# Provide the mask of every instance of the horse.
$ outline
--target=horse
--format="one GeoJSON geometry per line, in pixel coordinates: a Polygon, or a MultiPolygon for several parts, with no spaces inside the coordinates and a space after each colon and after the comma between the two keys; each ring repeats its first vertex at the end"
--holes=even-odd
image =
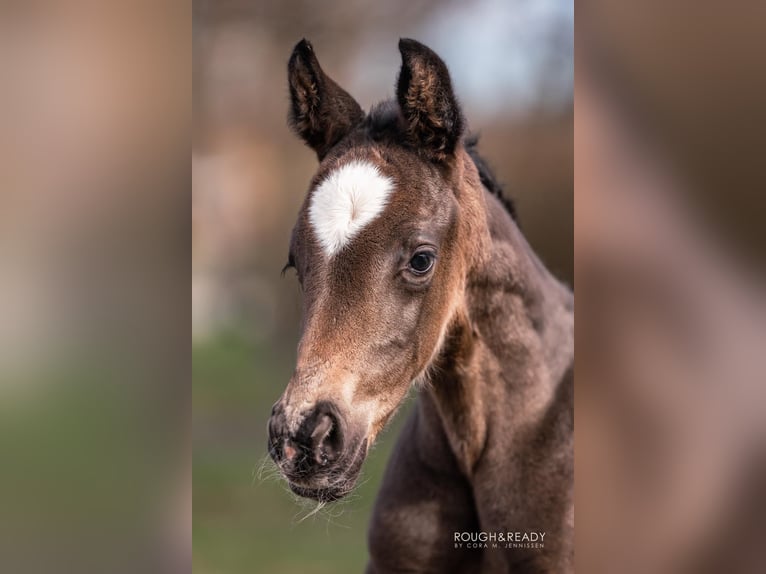
{"type": "Polygon", "coordinates": [[[312,45],[304,39],[295,46],[287,66],[290,98],[289,122],[296,134],[317,154],[319,165],[292,231],[286,268],[294,268],[301,287],[303,310],[295,370],[281,398],[274,404],[268,424],[268,451],[294,494],[328,503],[351,493],[371,445],[414,385],[418,398],[388,462],[368,531],[368,574],[391,572],[564,572],[573,571],[573,409],[574,301],[572,291],[547,270],[520,232],[513,206],[478,153],[455,95],[447,66],[435,52],[413,39],[400,39],[401,67],[396,84],[396,98],[374,106],[368,113],[321,69],[312,45]]]}

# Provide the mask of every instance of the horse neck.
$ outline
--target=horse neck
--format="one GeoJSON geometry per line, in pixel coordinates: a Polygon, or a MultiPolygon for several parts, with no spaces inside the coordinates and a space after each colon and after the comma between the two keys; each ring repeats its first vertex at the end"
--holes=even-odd
{"type": "Polygon", "coordinates": [[[556,391],[573,362],[573,296],[570,290],[556,280],[538,259],[516,225],[496,198],[486,193],[486,225],[490,241],[486,243],[480,265],[471,271],[467,279],[464,302],[453,321],[436,365],[429,392],[461,470],[469,477],[489,448],[508,449],[506,437],[518,436],[523,428],[539,424],[555,399],[556,391]],[[495,437],[491,445],[487,438],[495,437]]]}

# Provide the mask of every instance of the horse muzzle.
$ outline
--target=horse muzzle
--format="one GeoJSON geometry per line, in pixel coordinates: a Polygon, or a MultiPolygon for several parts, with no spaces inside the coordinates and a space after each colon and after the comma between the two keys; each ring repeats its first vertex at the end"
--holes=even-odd
{"type": "Polygon", "coordinates": [[[340,409],[330,401],[320,401],[312,408],[301,414],[302,419],[299,425],[290,425],[286,417],[283,402],[279,402],[274,405],[268,427],[269,431],[268,449],[271,457],[287,480],[292,491],[301,496],[321,501],[332,501],[343,497],[353,489],[366,453],[366,441],[354,440],[340,409]]]}

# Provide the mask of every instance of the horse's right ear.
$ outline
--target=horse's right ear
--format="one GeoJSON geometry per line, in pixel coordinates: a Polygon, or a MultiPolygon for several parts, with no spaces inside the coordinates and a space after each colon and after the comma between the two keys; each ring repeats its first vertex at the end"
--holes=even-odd
{"type": "Polygon", "coordinates": [[[355,99],[327,76],[321,68],[311,45],[307,40],[303,39],[295,46],[288,65],[288,76],[291,99],[289,122],[296,133],[314,150],[321,161],[330,149],[354,128],[364,117],[364,113],[355,99]]]}

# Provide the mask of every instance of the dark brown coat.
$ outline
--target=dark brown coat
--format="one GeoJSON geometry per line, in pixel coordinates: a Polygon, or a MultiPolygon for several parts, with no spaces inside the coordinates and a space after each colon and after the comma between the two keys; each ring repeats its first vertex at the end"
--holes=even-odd
{"type": "Polygon", "coordinates": [[[295,493],[322,501],[341,499],[353,488],[369,448],[413,384],[421,386],[420,397],[388,467],[370,528],[370,572],[571,572],[573,541],[573,370],[573,295],[542,266],[497,195],[497,185],[464,136],[464,121],[444,62],[428,48],[411,40],[401,40],[402,65],[395,102],[384,103],[365,116],[356,102],[323,72],[309,43],[299,42],[290,61],[291,123],[298,134],[315,150],[321,163],[293,231],[288,266],[295,267],[304,293],[304,322],[295,373],[273,411],[269,426],[269,451],[295,493]],[[544,548],[455,548],[455,533],[544,533],[544,548]]]}

